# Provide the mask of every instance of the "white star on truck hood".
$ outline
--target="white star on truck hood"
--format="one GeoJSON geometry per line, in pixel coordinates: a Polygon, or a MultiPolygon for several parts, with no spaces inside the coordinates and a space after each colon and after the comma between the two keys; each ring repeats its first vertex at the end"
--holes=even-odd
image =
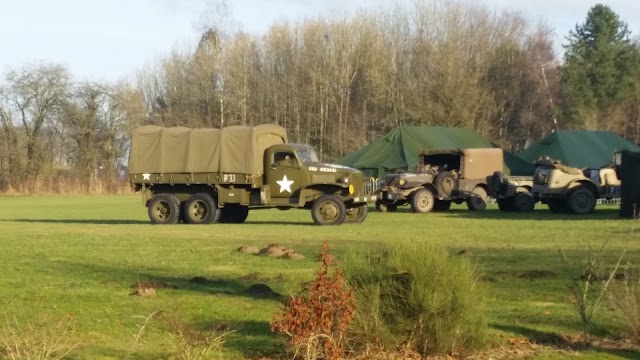
{"type": "Polygon", "coordinates": [[[144,180],[150,180],[150,174],[148,173],[144,173],[143,175],[142,173],[143,179],[144,180]]]}
{"type": "Polygon", "coordinates": [[[288,191],[290,194],[291,192],[291,185],[295,182],[286,178],[288,177],[285,175],[284,175],[282,180],[276,181],[279,186],[280,184],[280,193],[284,192],[282,191],[288,191]]]}

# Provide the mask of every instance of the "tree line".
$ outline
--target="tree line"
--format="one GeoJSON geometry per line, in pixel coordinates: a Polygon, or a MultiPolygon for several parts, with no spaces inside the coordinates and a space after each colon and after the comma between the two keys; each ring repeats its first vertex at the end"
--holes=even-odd
{"type": "Polygon", "coordinates": [[[64,65],[32,64],[6,72],[0,88],[0,189],[16,188],[16,184],[63,176],[78,180],[78,186],[87,190],[125,165],[131,130],[144,123],[164,126],[219,127],[273,123],[286,127],[291,141],[313,144],[325,161],[339,158],[373,141],[397,126],[412,125],[471,127],[504,149],[519,150],[558,129],[611,130],[638,144],[640,140],[640,52],[625,23],[608,6],[596,5],[588,13],[585,21],[568,34],[562,61],[556,53],[552,29],[527,22],[520,14],[494,11],[482,6],[440,1],[418,2],[410,9],[398,8],[392,11],[362,11],[352,16],[319,17],[292,24],[279,22],[260,35],[228,30],[217,22],[207,24],[196,47],[172,53],[139,70],[134,84],[74,83],[64,65]]]}

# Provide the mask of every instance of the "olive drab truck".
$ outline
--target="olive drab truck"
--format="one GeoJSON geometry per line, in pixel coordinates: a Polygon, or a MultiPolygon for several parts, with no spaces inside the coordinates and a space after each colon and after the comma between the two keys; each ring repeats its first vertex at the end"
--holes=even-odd
{"type": "Polygon", "coordinates": [[[532,193],[533,183],[533,176],[507,176],[497,170],[488,180],[489,195],[495,199],[498,205],[499,210],[511,212],[530,212],[534,210],[537,200],[532,193]]]}
{"type": "Polygon", "coordinates": [[[415,171],[404,171],[386,175],[378,185],[376,207],[381,212],[391,212],[396,210],[397,206],[409,204],[413,212],[420,213],[425,213],[433,211],[445,211],[449,209],[452,202],[460,204],[466,202],[469,210],[485,210],[488,196],[488,189],[487,180],[492,174],[503,169],[503,151],[499,149],[487,149],[423,150],[419,155],[419,163],[415,171]]]}
{"type": "Polygon", "coordinates": [[[372,195],[365,194],[363,174],[356,169],[330,164],[321,164],[313,148],[307,145],[287,143],[287,135],[284,127],[267,124],[253,127],[233,126],[220,129],[192,129],[181,127],[165,128],[152,125],[140,127],[133,133],[129,161],[129,180],[132,187],[140,192],[150,220],[155,224],[174,224],[180,221],[189,224],[232,223],[244,223],[251,209],[276,208],[283,210],[298,208],[309,210],[316,225],[338,225],[344,222],[361,223],[367,216],[367,202],[374,201],[372,195]]]}

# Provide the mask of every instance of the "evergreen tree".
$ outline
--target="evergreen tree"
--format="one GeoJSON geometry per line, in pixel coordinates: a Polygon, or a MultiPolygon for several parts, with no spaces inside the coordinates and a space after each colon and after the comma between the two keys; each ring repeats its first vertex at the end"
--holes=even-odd
{"type": "Polygon", "coordinates": [[[640,68],[640,51],[630,40],[630,32],[626,23],[606,5],[598,4],[589,10],[585,23],[577,25],[567,38],[569,44],[565,46],[564,65],[562,71],[562,81],[565,105],[568,119],[576,126],[591,129],[606,128],[610,123],[609,116],[632,99],[636,85],[636,77],[640,68]]]}

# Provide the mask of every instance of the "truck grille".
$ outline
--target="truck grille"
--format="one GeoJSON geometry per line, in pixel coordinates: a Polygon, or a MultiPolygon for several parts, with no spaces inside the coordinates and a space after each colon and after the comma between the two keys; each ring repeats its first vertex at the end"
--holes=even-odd
{"type": "Polygon", "coordinates": [[[335,183],[335,176],[331,174],[318,174],[316,175],[312,175],[312,182],[315,183],[335,183]]]}

